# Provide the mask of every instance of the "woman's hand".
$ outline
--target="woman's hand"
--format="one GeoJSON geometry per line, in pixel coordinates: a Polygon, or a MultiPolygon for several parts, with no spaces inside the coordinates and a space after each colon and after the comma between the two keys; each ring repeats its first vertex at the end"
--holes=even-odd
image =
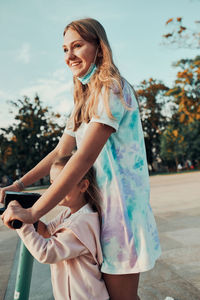
{"type": "Polygon", "coordinates": [[[7,191],[19,192],[19,188],[16,184],[12,184],[12,185],[7,186],[3,188],[0,188],[0,203],[4,203],[4,198],[6,190],[7,191]]]}
{"type": "Polygon", "coordinates": [[[5,225],[9,228],[13,229],[11,226],[10,222],[14,220],[19,220],[23,222],[23,223],[32,224],[36,222],[38,220],[35,220],[32,214],[31,209],[26,209],[22,208],[20,204],[16,201],[14,200],[10,202],[7,208],[1,217],[4,224],[5,225]]]}

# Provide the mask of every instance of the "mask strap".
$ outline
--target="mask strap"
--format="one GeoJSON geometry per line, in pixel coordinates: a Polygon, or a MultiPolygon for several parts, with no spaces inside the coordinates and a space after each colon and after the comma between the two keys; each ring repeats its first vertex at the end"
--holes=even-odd
{"type": "Polygon", "coordinates": [[[94,73],[95,73],[97,68],[95,62],[97,57],[99,45],[96,50],[96,51],[94,59],[85,75],[81,77],[77,77],[78,80],[84,85],[89,83],[90,79],[94,73]]]}

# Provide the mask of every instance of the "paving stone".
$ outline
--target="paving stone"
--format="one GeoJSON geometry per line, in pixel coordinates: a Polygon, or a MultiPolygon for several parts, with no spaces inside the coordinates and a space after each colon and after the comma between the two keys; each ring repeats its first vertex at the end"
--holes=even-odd
{"type": "Polygon", "coordinates": [[[141,300],[164,300],[167,296],[177,300],[200,300],[200,296],[199,291],[190,284],[188,282],[181,280],[171,280],[173,281],[168,281],[147,285],[139,290],[139,295],[141,298],[141,300]]]}
{"type": "Polygon", "coordinates": [[[33,267],[32,280],[30,291],[30,293],[29,300],[49,300],[53,300],[54,299],[52,290],[51,279],[50,269],[49,265],[40,263],[35,260],[34,263],[33,267]],[[35,291],[35,287],[37,287],[37,294],[35,291]],[[45,299],[44,299],[44,295],[45,295],[45,299]]]}
{"type": "Polygon", "coordinates": [[[200,231],[200,227],[198,228],[186,228],[179,230],[175,230],[170,232],[166,232],[166,236],[178,242],[187,247],[189,246],[187,245],[193,246],[197,246],[199,245],[200,231]]]}
{"type": "Polygon", "coordinates": [[[193,285],[198,289],[199,289],[200,285],[200,261],[197,261],[193,262],[189,262],[182,265],[183,264],[173,266],[174,272],[177,274],[185,280],[189,282],[193,285]]]}
{"type": "Polygon", "coordinates": [[[155,283],[172,280],[180,278],[180,276],[174,271],[165,263],[159,260],[158,260],[155,265],[155,267],[151,270],[150,271],[141,273],[139,285],[141,289],[147,285],[149,285],[155,283]]]}
{"type": "Polygon", "coordinates": [[[179,242],[172,238],[168,237],[166,233],[160,233],[159,236],[162,249],[162,254],[165,251],[173,249],[180,248],[184,245],[183,244],[179,242]]]}
{"type": "MultiPolygon", "coordinates": [[[[199,290],[194,287],[193,285],[186,281],[181,279],[176,279],[178,280],[173,280],[162,282],[156,283],[151,286],[155,288],[156,288],[162,296],[159,300],[165,299],[165,297],[169,296],[175,299],[180,300],[200,300],[200,295],[199,290]]],[[[153,298],[150,300],[154,300],[153,298]]],[[[142,299],[140,300],[144,300],[146,299],[142,299]]]]}
{"type": "Polygon", "coordinates": [[[165,294],[160,291],[159,289],[149,285],[150,286],[147,286],[143,288],[139,288],[138,294],[139,294],[141,300],[164,300],[165,298],[165,294]]]}
{"type": "Polygon", "coordinates": [[[161,261],[163,261],[169,265],[170,265],[173,267],[179,267],[180,265],[184,265],[188,263],[188,262],[193,263],[197,262],[196,263],[200,261],[200,246],[189,247],[188,245],[188,247],[184,247],[175,249],[168,250],[163,252],[161,257],[161,261]]]}
{"type": "Polygon", "coordinates": [[[6,288],[8,284],[10,273],[10,271],[12,267],[14,256],[16,248],[18,237],[16,234],[16,232],[8,229],[4,226],[3,227],[2,222],[0,219],[0,299],[4,298],[6,288]]]}

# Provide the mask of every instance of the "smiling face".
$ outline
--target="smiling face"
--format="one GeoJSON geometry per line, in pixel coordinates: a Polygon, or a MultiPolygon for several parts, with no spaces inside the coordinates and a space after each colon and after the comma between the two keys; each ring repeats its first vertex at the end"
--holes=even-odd
{"type": "Polygon", "coordinates": [[[66,63],[69,67],[71,69],[73,76],[78,77],[83,77],[87,72],[91,64],[94,63],[95,58],[97,49],[97,46],[83,39],[79,34],[79,33],[74,30],[70,28],[66,31],[66,32],[64,36],[64,42],[63,47],[65,54],[65,59],[66,63]]]}

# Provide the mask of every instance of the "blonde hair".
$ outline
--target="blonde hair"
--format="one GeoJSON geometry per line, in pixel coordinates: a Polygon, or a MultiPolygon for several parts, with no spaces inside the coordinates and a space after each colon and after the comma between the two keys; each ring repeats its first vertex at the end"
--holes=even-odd
{"type": "Polygon", "coordinates": [[[109,118],[113,119],[110,109],[109,104],[109,99],[110,89],[113,89],[116,94],[118,94],[121,100],[125,105],[125,101],[123,100],[122,85],[122,81],[120,73],[113,61],[112,51],[105,31],[103,27],[97,20],[90,18],[77,20],[72,22],[66,26],[63,35],[65,35],[68,29],[75,30],[84,40],[93,44],[98,47],[98,51],[96,61],[97,69],[96,73],[92,76],[91,80],[87,85],[83,85],[76,77],[73,78],[74,82],[74,109],[68,122],[68,127],[74,131],[78,129],[82,122],[88,123],[93,116],[98,117],[97,113],[97,109],[99,101],[99,97],[103,87],[104,89],[104,95],[103,99],[107,114],[109,118]],[[90,99],[89,100],[86,105],[86,99],[90,99]]]}
{"type": "MultiPolygon", "coordinates": [[[[101,197],[101,193],[98,186],[96,179],[96,172],[93,166],[88,171],[83,177],[80,182],[85,179],[86,179],[89,181],[89,185],[87,190],[86,190],[84,194],[86,202],[89,203],[90,207],[95,211],[97,212],[99,217],[100,222],[101,224],[101,203],[102,199],[101,197]]],[[[73,155],[69,155],[67,156],[61,157],[57,159],[53,162],[52,167],[55,166],[60,167],[64,167],[70,159],[72,156],[73,155]]]]}

